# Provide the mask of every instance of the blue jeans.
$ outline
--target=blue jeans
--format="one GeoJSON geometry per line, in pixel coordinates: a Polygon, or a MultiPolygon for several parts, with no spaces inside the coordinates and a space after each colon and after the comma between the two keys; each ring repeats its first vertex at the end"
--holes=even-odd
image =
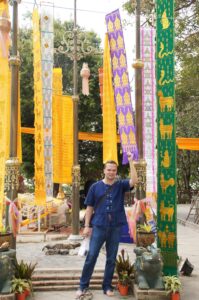
{"type": "Polygon", "coordinates": [[[89,283],[96,263],[100,250],[105,241],[106,245],[106,263],[103,282],[102,287],[104,291],[111,289],[111,284],[114,272],[115,266],[115,262],[118,250],[119,243],[121,234],[121,227],[107,227],[93,226],[92,235],[91,237],[89,251],[86,258],[80,280],[80,289],[83,290],[89,287],[89,283]]]}

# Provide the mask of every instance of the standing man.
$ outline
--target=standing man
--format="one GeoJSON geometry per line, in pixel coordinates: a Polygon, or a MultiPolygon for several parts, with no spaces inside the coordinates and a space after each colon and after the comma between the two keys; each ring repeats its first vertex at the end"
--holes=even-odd
{"type": "Polygon", "coordinates": [[[124,194],[132,188],[137,182],[137,173],[133,162],[131,153],[128,153],[128,157],[130,168],[130,179],[116,180],[117,170],[117,166],[116,162],[111,160],[106,162],[104,166],[104,179],[93,184],[90,189],[86,198],[85,203],[87,205],[85,217],[85,227],[83,231],[83,236],[86,237],[91,236],[89,251],[86,258],[80,280],[80,287],[76,295],[76,299],[83,299],[85,295],[92,296],[91,292],[88,291],[90,280],[101,248],[105,241],[106,251],[106,262],[103,282],[102,286],[104,293],[108,296],[114,296],[112,285],[111,285],[115,267],[115,263],[120,239],[122,226],[128,223],[127,222],[124,207],[124,194]],[[93,228],[90,228],[90,221],[92,224],[93,228]]]}

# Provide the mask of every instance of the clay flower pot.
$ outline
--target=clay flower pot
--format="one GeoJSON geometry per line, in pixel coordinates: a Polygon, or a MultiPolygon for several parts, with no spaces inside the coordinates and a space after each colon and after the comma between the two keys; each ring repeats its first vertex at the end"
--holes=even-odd
{"type": "Polygon", "coordinates": [[[171,293],[171,300],[180,300],[180,296],[179,292],[175,292],[177,293],[171,293]]]}
{"type": "Polygon", "coordinates": [[[128,285],[123,285],[120,283],[118,283],[118,289],[120,293],[120,295],[124,296],[128,295],[128,287],[129,289],[128,285]]]}
{"type": "Polygon", "coordinates": [[[26,298],[25,292],[22,293],[18,294],[20,293],[16,293],[16,300],[25,300],[26,298]]]}

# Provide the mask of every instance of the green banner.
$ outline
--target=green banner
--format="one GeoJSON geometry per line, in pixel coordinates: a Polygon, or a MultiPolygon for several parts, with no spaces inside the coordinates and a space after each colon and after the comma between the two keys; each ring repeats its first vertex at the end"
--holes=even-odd
{"type": "Polygon", "coordinates": [[[164,264],[163,270],[165,275],[172,275],[177,274],[177,241],[176,222],[177,218],[176,213],[176,162],[175,109],[175,90],[174,59],[174,0],[157,0],[156,3],[157,24],[156,29],[156,73],[157,95],[157,119],[158,141],[158,215],[157,225],[158,227],[158,247],[161,248],[164,264]]]}

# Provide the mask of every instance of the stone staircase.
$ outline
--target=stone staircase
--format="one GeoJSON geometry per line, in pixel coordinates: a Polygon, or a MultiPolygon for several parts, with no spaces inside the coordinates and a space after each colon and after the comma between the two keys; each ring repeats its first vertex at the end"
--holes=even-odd
{"type": "MultiPolygon", "coordinates": [[[[79,281],[81,273],[80,269],[73,270],[75,269],[36,269],[32,277],[32,279],[33,287],[34,291],[64,291],[77,290],[79,286],[79,281]]],[[[94,271],[90,284],[90,289],[94,289],[97,290],[101,289],[104,271],[105,270],[100,270],[98,269],[94,271]]],[[[117,277],[115,274],[113,280],[112,284],[115,286],[117,282],[117,277]]]]}

